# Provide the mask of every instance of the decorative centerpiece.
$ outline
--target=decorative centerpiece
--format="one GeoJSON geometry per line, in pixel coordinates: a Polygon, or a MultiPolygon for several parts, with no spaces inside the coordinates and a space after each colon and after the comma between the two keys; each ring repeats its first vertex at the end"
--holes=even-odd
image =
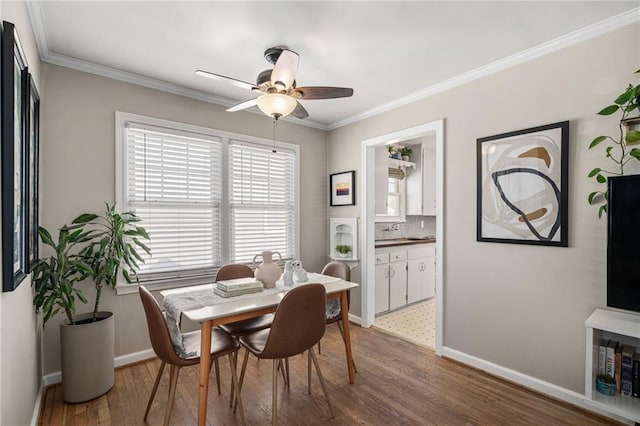
{"type": "Polygon", "coordinates": [[[351,253],[352,249],[351,245],[345,245],[347,244],[342,245],[340,244],[335,246],[336,252],[337,252],[339,257],[344,258],[349,257],[349,253],[351,253]]]}

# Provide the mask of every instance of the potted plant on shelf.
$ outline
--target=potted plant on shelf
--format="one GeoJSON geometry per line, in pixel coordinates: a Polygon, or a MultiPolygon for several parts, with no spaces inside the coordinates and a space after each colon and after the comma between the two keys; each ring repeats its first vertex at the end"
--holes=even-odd
{"type": "Polygon", "coordinates": [[[616,382],[615,378],[609,375],[605,374],[599,374],[596,378],[596,389],[601,393],[605,395],[612,396],[616,394],[616,382]]]}
{"type": "Polygon", "coordinates": [[[410,157],[412,154],[412,149],[409,147],[402,147],[399,151],[403,161],[410,161],[410,157]]]}
{"type": "Polygon", "coordinates": [[[335,246],[336,251],[340,257],[344,258],[348,257],[349,253],[351,253],[352,249],[352,245],[340,244],[335,246]]]}
{"type": "Polygon", "coordinates": [[[137,279],[138,263],[144,261],[137,252],[136,247],[150,253],[149,249],[141,240],[149,240],[146,230],[136,224],[141,220],[131,212],[119,214],[114,207],[107,204],[106,213],[101,216],[90,213],[83,214],[74,219],[71,225],[60,228],[57,243],[45,228],[39,227],[39,235],[43,243],[54,249],[54,254],[39,261],[34,269],[32,281],[35,290],[34,305],[37,313],[42,312],[44,324],[61,310],[66,315],[60,326],[60,340],[62,367],[63,400],[67,402],[81,402],[95,398],[105,393],[113,386],[114,368],[114,323],[113,312],[99,312],[100,295],[104,285],[115,287],[118,275],[122,275],[127,282],[131,283],[130,272],[137,279]],[[94,280],[96,291],[93,312],[76,315],[76,298],[83,303],[89,302],[77,284],[90,276],[94,280]]]}
{"type": "MultiPolygon", "coordinates": [[[[606,107],[600,111],[599,115],[608,116],[618,112],[622,115],[619,124],[619,135],[615,137],[604,135],[596,137],[589,145],[590,150],[605,142],[605,157],[611,160],[615,169],[609,170],[599,167],[593,168],[587,176],[595,179],[598,183],[606,185],[608,176],[621,176],[625,174],[624,169],[628,162],[634,159],[640,161],[640,148],[629,149],[629,145],[640,141],[640,131],[636,130],[625,131],[625,121],[631,112],[640,108],[638,101],[640,94],[640,85],[629,84],[624,92],[617,97],[613,104],[606,107]]],[[[599,206],[598,217],[607,212],[607,200],[608,194],[606,189],[592,192],[588,196],[588,204],[599,206]]],[[[639,70],[633,74],[640,74],[639,70]]]]}

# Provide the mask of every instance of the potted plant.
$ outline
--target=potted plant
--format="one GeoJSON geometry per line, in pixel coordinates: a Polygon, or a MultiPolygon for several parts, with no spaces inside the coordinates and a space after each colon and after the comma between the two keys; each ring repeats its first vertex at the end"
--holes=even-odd
{"type": "Polygon", "coordinates": [[[349,253],[351,253],[352,249],[351,245],[342,244],[338,244],[335,248],[337,252],[340,257],[344,258],[348,257],[349,253]]]}
{"type": "MultiPolygon", "coordinates": [[[[624,175],[626,163],[634,159],[640,161],[640,148],[629,149],[628,145],[640,141],[640,131],[632,130],[625,133],[624,122],[632,111],[639,108],[638,101],[640,94],[640,85],[629,84],[624,92],[617,97],[613,104],[606,107],[600,111],[599,115],[608,116],[618,112],[621,114],[619,126],[619,133],[617,137],[602,135],[595,138],[589,145],[590,150],[605,142],[605,157],[614,162],[612,170],[597,167],[591,170],[588,176],[595,179],[598,183],[606,185],[608,176],[619,176],[624,175]]],[[[607,189],[591,192],[588,196],[588,203],[599,207],[598,214],[600,218],[607,210],[607,189]]],[[[639,74],[640,70],[634,73],[639,74]]]]}
{"type": "Polygon", "coordinates": [[[611,396],[615,395],[616,391],[616,382],[615,378],[609,375],[605,374],[599,374],[596,378],[596,389],[601,393],[605,395],[611,396]]]}
{"type": "Polygon", "coordinates": [[[395,158],[396,150],[396,149],[393,145],[389,145],[387,146],[389,157],[390,158],[395,158]]]}
{"type": "Polygon", "coordinates": [[[62,369],[63,399],[67,402],[81,402],[95,398],[105,393],[113,386],[114,368],[114,324],[113,313],[99,311],[100,298],[103,285],[115,286],[118,275],[122,275],[127,282],[131,282],[130,272],[137,280],[137,270],[142,259],[136,251],[136,246],[150,254],[149,248],[140,240],[149,238],[145,229],[136,224],[141,220],[132,213],[117,213],[114,206],[107,205],[106,212],[101,216],[94,214],[83,214],[74,219],[70,226],[65,225],[60,229],[57,243],[53,240],[49,232],[43,227],[39,227],[39,235],[43,243],[54,249],[54,255],[40,260],[35,267],[32,282],[35,290],[34,303],[37,312],[44,312],[44,324],[61,310],[66,314],[60,325],[60,338],[62,369]],[[76,315],[76,298],[83,303],[89,302],[77,284],[90,276],[94,280],[96,292],[93,312],[76,315]]]}
{"type": "Polygon", "coordinates": [[[412,154],[412,149],[409,147],[403,147],[399,150],[401,157],[402,155],[402,160],[406,161],[410,161],[410,157],[412,154]]]}

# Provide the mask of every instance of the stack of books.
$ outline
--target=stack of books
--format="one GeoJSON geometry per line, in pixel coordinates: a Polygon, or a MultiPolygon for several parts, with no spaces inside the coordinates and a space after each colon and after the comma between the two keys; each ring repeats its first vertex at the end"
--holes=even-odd
{"type": "Polygon", "coordinates": [[[230,297],[259,292],[261,292],[263,288],[262,283],[254,278],[241,278],[239,279],[225,280],[217,282],[214,291],[217,295],[225,298],[230,297]]]}

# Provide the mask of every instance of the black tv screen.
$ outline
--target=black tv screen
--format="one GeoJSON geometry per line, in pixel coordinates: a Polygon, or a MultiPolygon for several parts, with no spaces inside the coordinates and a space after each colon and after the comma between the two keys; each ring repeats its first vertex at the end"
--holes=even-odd
{"type": "Polygon", "coordinates": [[[608,234],[607,257],[607,306],[611,307],[640,312],[640,175],[608,177],[608,234]]]}

